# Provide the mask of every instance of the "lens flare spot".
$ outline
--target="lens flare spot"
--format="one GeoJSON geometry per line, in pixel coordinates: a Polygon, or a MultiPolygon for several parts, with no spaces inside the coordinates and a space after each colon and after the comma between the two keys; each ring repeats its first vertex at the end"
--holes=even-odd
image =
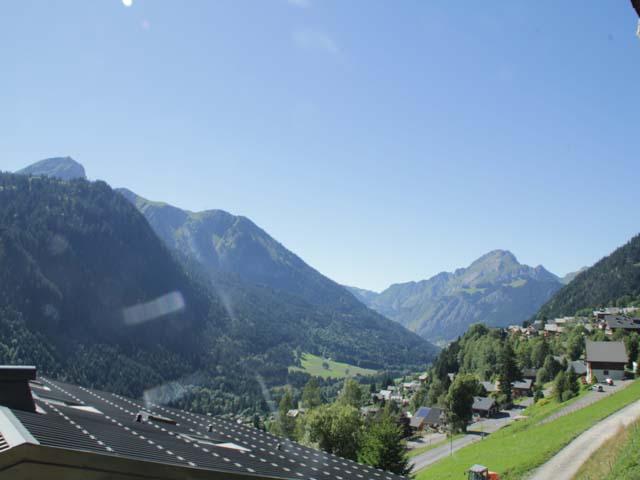
{"type": "Polygon", "coordinates": [[[122,4],[126,7],[131,7],[133,4],[133,0],[122,0],[122,4]]]}

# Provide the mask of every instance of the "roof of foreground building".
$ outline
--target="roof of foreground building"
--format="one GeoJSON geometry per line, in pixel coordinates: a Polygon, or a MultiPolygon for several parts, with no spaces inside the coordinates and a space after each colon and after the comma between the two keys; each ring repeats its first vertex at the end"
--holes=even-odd
{"type": "MultiPolygon", "coordinates": [[[[114,394],[63,383],[40,377],[34,381],[26,374],[23,384],[29,387],[25,398],[8,400],[0,405],[0,476],[9,472],[12,478],[106,478],[193,479],[335,479],[339,480],[358,479],[396,480],[404,477],[350,461],[225,419],[149,404],[114,394]],[[29,403],[30,395],[32,408],[24,408],[24,402],[29,403]]],[[[10,371],[10,389],[19,384],[20,375],[10,371]]],[[[7,389],[2,376],[4,366],[0,368],[0,388],[7,389]]]]}

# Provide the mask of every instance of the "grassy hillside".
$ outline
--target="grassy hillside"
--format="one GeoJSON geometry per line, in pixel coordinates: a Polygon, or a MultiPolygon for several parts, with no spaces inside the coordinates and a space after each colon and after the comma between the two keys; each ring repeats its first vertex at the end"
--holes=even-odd
{"type": "Polygon", "coordinates": [[[539,421],[553,412],[558,405],[551,403],[547,406],[530,411],[531,415],[528,419],[510,425],[489,436],[485,439],[460,450],[451,457],[447,458],[420,472],[417,476],[417,480],[459,480],[464,477],[465,470],[475,463],[480,463],[499,473],[504,480],[523,479],[527,473],[547,461],[573,439],[599,421],[640,398],[640,382],[636,381],[627,388],[589,406],[575,412],[541,425],[539,421]]]}
{"type": "Polygon", "coordinates": [[[638,299],[640,295],[640,234],[587,270],[578,274],[573,281],[557,292],[546,304],[542,306],[537,314],[538,318],[553,318],[565,315],[572,315],[579,309],[603,306],[609,306],[616,303],[619,298],[638,299]]]}
{"type": "Polygon", "coordinates": [[[357,376],[358,375],[362,376],[375,375],[377,370],[367,369],[344,363],[324,358],[320,356],[304,353],[301,359],[301,367],[290,367],[290,371],[302,371],[314,376],[325,378],[341,378],[357,376]]]}
{"type": "Polygon", "coordinates": [[[625,428],[620,427],[614,436],[604,443],[580,469],[573,480],[635,480],[640,478],[640,459],[637,453],[637,447],[640,442],[640,422],[636,422],[625,428]]]}

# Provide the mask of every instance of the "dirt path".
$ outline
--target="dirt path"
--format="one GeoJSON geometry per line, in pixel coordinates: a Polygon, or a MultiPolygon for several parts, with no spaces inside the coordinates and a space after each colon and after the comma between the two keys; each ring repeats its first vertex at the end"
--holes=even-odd
{"type": "Polygon", "coordinates": [[[640,401],[637,401],[601,421],[580,435],[531,475],[527,480],[571,480],[585,461],[605,442],[617,432],[619,426],[627,426],[640,418],[640,401]]]}

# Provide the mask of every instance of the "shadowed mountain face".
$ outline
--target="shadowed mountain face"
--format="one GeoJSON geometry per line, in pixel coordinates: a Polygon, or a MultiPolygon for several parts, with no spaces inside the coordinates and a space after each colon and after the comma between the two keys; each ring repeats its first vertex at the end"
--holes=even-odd
{"type": "MultiPolygon", "coordinates": [[[[140,235],[140,225],[130,231],[123,227],[110,237],[106,235],[99,245],[106,253],[95,251],[93,257],[88,253],[82,259],[88,270],[95,269],[95,280],[87,273],[81,282],[75,283],[64,298],[89,295],[82,288],[92,291],[93,285],[102,285],[103,272],[94,265],[102,265],[110,248],[120,252],[121,258],[132,258],[133,264],[160,265],[159,255],[164,255],[170,260],[179,259],[179,272],[203,287],[211,299],[202,302],[211,302],[223,313],[215,318],[227,319],[217,334],[227,339],[228,357],[244,362],[249,357],[271,355],[278,358],[272,362],[262,361],[270,371],[262,375],[268,380],[286,382],[287,366],[293,363],[292,351],[296,349],[317,354],[325,354],[337,360],[372,368],[403,367],[428,363],[435,354],[436,348],[417,335],[366,307],[344,288],[319,273],[285,248],[247,218],[234,216],[221,210],[192,213],[165,204],[146,201],[127,190],[110,193],[128,208],[127,214],[143,224],[151,234],[151,240],[140,235]],[[148,240],[150,253],[160,241],[164,251],[146,255],[144,245],[148,240]],[[127,249],[133,241],[138,249],[135,253],[127,249]]],[[[66,196],[80,204],[86,203],[88,216],[97,185],[106,185],[101,182],[90,183],[78,179],[70,181],[57,181],[55,195],[66,196]],[[78,190],[86,182],[89,186],[78,190]]],[[[110,288],[120,287],[144,303],[149,296],[134,293],[145,290],[147,282],[161,280],[130,274],[127,262],[114,262],[123,278],[122,282],[114,281],[110,288]],[[128,282],[134,282],[130,288],[124,288],[128,282]]],[[[107,233],[113,232],[110,220],[126,225],[115,213],[107,210],[103,227],[107,233]]],[[[47,161],[48,171],[58,171],[69,162],[61,158],[58,165],[52,160],[47,161]]],[[[72,264],[55,266],[62,278],[71,273],[72,264]]],[[[138,312],[143,316],[157,305],[151,305],[138,312]]],[[[76,227],[81,228],[88,220],[81,216],[76,227]]],[[[109,288],[100,287],[99,295],[109,295],[109,288]]],[[[41,171],[32,166],[24,171],[41,171]]],[[[14,204],[21,206],[21,199],[16,199],[14,204]]],[[[56,221],[64,223],[66,215],[56,221]]],[[[180,335],[170,337],[179,342],[180,335]]],[[[31,179],[45,182],[46,178],[31,179]]]]}
{"type": "Polygon", "coordinates": [[[55,157],[42,160],[16,172],[17,174],[39,176],[46,176],[66,180],[70,180],[79,178],[86,179],[86,175],[84,167],[70,157],[55,157]]]}
{"type": "MultiPolygon", "coordinates": [[[[417,357],[406,361],[414,362],[418,358],[422,361],[431,358],[436,349],[432,345],[367,307],[346,289],[315,270],[247,218],[219,210],[196,212],[186,211],[164,203],[149,201],[126,189],[119,189],[121,193],[144,215],[157,234],[169,247],[199,266],[209,277],[217,291],[226,297],[228,292],[221,279],[235,278],[236,292],[245,288],[260,289],[261,295],[270,297],[264,302],[271,304],[275,318],[282,312],[291,312],[294,305],[297,313],[309,318],[319,317],[332,323],[336,341],[341,337],[340,343],[366,343],[373,347],[376,341],[389,360],[395,362],[411,350],[417,357]]],[[[343,359],[354,362],[359,360],[344,349],[340,352],[343,359]]]]}
{"type": "Polygon", "coordinates": [[[236,216],[221,210],[211,210],[200,212],[189,212],[167,204],[147,200],[126,189],[119,189],[121,193],[137,207],[163,241],[172,248],[197,261],[208,271],[220,271],[233,273],[254,284],[260,284],[298,296],[313,304],[323,305],[333,302],[346,306],[356,306],[360,303],[344,288],[321,274],[283,246],[246,217],[236,216]]]}
{"type": "Polygon", "coordinates": [[[510,251],[496,250],[481,257],[466,268],[461,268],[452,273],[443,272],[423,281],[395,284],[378,294],[354,289],[350,290],[372,308],[432,341],[448,341],[464,333],[470,324],[482,322],[490,326],[506,326],[510,324],[518,324],[527,319],[562,286],[560,280],[541,266],[535,268],[520,264],[510,251]]]}

